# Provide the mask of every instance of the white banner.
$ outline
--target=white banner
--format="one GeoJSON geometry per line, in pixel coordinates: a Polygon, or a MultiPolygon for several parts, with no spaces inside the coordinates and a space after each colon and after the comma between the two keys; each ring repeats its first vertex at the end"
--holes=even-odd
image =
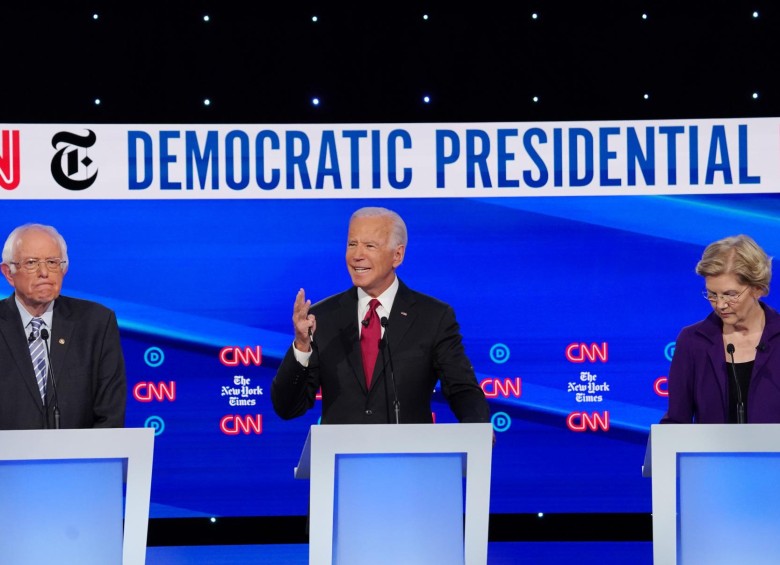
{"type": "Polygon", "coordinates": [[[508,123],[342,124],[289,125],[121,124],[0,124],[0,199],[217,199],[498,197],[768,193],[780,190],[780,118],[750,119],[508,123]]]}

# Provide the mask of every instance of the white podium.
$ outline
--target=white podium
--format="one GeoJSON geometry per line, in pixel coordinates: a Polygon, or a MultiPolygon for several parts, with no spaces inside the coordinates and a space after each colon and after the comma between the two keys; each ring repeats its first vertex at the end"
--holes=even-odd
{"type": "Polygon", "coordinates": [[[384,424],[380,425],[316,425],[311,427],[295,473],[297,479],[310,479],[309,564],[314,565],[389,564],[420,565],[486,565],[487,553],[493,430],[491,424],[384,424]]]}
{"type": "Polygon", "coordinates": [[[145,565],[150,496],[154,433],[151,428],[124,428],[120,429],[79,429],[0,431],[0,563],[77,563],[81,565],[145,565]]]}
{"type": "Polygon", "coordinates": [[[659,424],[651,426],[653,538],[654,565],[692,565],[705,563],[709,565],[748,563],[752,565],[775,565],[780,563],[780,440],[780,424],[659,424]]]}

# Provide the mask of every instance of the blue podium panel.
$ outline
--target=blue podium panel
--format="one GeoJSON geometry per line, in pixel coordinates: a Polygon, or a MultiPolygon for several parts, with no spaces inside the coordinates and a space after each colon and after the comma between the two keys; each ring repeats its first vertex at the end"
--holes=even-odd
{"type": "Polygon", "coordinates": [[[309,565],[394,564],[443,564],[486,565],[487,555],[493,427],[488,423],[438,424],[315,425],[310,428],[295,474],[296,479],[310,479],[309,565]]]}
{"type": "Polygon", "coordinates": [[[777,565],[780,561],[780,424],[656,424],[651,427],[653,509],[653,556],[655,565],[716,565],[724,564],[777,565]]]}
{"type": "Polygon", "coordinates": [[[777,565],[780,561],[780,453],[679,453],[678,460],[678,565],[749,563],[753,565],[777,565]]]}
{"type": "Polygon", "coordinates": [[[361,454],[337,455],[334,491],[333,565],[343,565],[371,563],[375,565],[417,565],[455,565],[464,563],[464,513],[463,454],[361,454]]]}
{"type": "Polygon", "coordinates": [[[121,564],[123,553],[123,459],[86,460],[52,460],[0,461],[0,562],[7,563],[76,563],[80,565],[98,565],[121,564]]]}
{"type": "Polygon", "coordinates": [[[75,563],[79,565],[145,565],[154,438],[152,428],[96,428],[83,429],[0,430],[0,564],[75,563]]]}

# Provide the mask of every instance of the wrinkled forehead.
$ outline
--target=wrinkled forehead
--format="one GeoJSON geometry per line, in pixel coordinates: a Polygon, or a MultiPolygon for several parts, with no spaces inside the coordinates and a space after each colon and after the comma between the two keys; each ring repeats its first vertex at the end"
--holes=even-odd
{"type": "Polygon", "coordinates": [[[348,234],[348,239],[363,240],[378,240],[385,241],[389,240],[392,229],[392,222],[389,217],[381,216],[371,216],[367,217],[361,217],[355,218],[350,222],[348,234]]]}
{"type": "Polygon", "coordinates": [[[50,234],[43,230],[33,228],[22,231],[17,237],[13,251],[17,257],[25,256],[34,257],[52,257],[61,254],[61,250],[58,241],[50,234]]]}

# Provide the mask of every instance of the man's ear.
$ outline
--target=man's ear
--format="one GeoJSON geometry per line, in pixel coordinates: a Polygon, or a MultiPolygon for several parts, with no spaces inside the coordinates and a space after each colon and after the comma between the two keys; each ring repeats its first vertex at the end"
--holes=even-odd
{"type": "Polygon", "coordinates": [[[398,267],[403,261],[405,252],[405,245],[398,245],[395,249],[393,263],[394,267],[398,267]]]}
{"type": "Polygon", "coordinates": [[[11,267],[5,263],[0,264],[0,269],[8,282],[12,287],[15,287],[11,271],[11,267]]]}

